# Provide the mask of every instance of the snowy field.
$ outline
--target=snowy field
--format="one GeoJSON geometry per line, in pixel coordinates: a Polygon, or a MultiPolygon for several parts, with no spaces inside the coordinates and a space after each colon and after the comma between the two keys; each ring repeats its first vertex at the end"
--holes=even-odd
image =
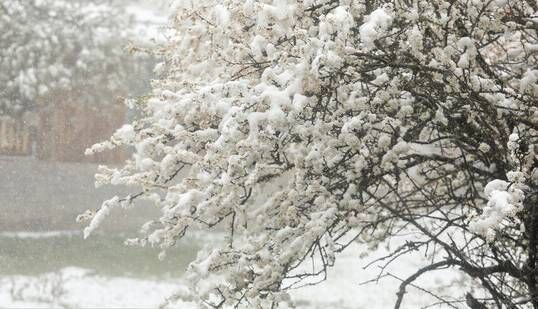
{"type": "MultiPolygon", "coordinates": [[[[73,308],[77,307],[92,308],[157,308],[165,298],[173,294],[182,284],[180,275],[172,276],[168,273],[157,272],[153,275],[142,272],[120,275],[105,271],[65,265],[57,270],[40,274],[22,275],[13,274],[0,276],[0,308],[73,308]]],[[[377,277],[378,270],[375,266],[365,270],[368,259],[358,259],[361,249],[357,246],[339,256],[335,267],[330,270],[328,280],[316,286],[295,290],[292,294],[299,308],[333,308],[337,309],[360,308],[393,308],[399,281],[390,275],[380,278],[379,282],[360,283],[377,277]]],[[[420,290],[420,287],[430,287],[434,285],[440,287],[437,295],[461,297],[460,279],[456,272],[436,272],[417,281],[417,287],[410,287],[402,308],[425,308],[436,301],[435,297],[420,290]]],[[[31,241],[34,245],[39,246],[39,242],[70,237],[77,233],[56,232],[30,233],[0,233],[0,242],[17,239],[31,241]]],[[[416,266],[423,262],[419,255],[401,260],[388,269],[388,273],[401,278],[412,273],[416,266]]],[[[149,264],[160,263],[155,255],[147,257],[149,264]]],[[[166,264],[170,267],[184,268],[187,262],[184,260],[175,265],[166,264]]],[[[195,308],[190,304],[176,304],[173,308],[195,308]]],[[[383,257],[384,250],[380,250],[371,257],[383,257]]],[[[202,243],[208,242],[202,238],[197,239],[202,243]]],[[[442,306],[436,306],[432,308],[445,308],[442,306]]],[[[129,264],[127,259],[123,264],[129,264]]]]}
{"type": "MultiPolygon", "coordinates": [[[[0,171],[7,176],[0,180],[2,213],[0,221],[0,308],[154,308],[175,291],[181,288],[181,276],[185,268],[202,245],[215,241],[216,237],[208,235],[194,235],[182,242],[161,261],[157,260],[158,250],[150,248],[133,248],[123,246],[123,239],[132,236],[150,210],[144,208],[131,210],[128,217],[120,212],[113,214],[102,230],[86,240],[82,240],[81,227],[75,224],[74,217],[87,208],[96,207],[100,201],[111,194],[110,187],[96,191],[93,187],[93,176],[96,166],[87,164],[52,164],[28,159],[0,158],[0,171]],[[32,171],[37,171],[41,177],[32,177],[32,171]]],[[[368,262],[385,254],[384,248],[363,259],[358,258],[364,250],[357,246],[340,255],[334,268],[330,269],[327,281],[315,286],[293,291],[292,296],[300,308],[331,308],[338,309],[359,308],[380,309],[393,308],[400,280],[386,275],[377,282],[361,283],[375,278],[380,270],[375,266],[363,269],[368,262]]],[[[464,290],[456,282],[460,280],[456,272],[437,272],[421,278],[416,282],[419,287],[440,287],[436,294],[461,298],[464,290]]],[[[410,287],[402,308],[414,309],[421,308],[436,302],[436,298],[416,288],[410,287]]],[[[394,263],[387,271],[400,279],[413,273],[417,266],[424,262],[421,256],[416,255],[394,263]]],[[[190,304],[177,304],[174,308],[191,308],[190,304]]],[[[447,308],[441,305],[431,308],[447,308]]],[[[465,308],[461,303],[455,307],[465,308]]]]}

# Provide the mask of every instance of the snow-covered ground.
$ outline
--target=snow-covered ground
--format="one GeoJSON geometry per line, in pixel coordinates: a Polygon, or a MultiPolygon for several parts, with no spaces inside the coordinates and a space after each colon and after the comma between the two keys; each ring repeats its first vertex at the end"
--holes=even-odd
{"type": "MultiPolygon", "coordinates": [[[[365,269],[364,268],[373,259],[386,256],[387,251],[382,247],[367,258],[359,258],[362,251],[361,247],[354,246],[337,257],[335,268],[330,269],[327,280],[318,285],[296,290],[293,294],[295,300],[300,304],[305,304],[304,308],[311,308],[320,309],[324,308],[361,309],[382,309],[393,308],[397,297],[396,293],[400,285],[401,279],[405,279],[417,271],[421,265],[425,265],[427,261],[418,253],[410,256],[406,256],[395,262],[385,269],[383,276],[377,280],[381,265],[373,265],[365,269]]],[[[462,298],[464,291],[463,287],[469,284],[468,280],[455,270],[445,270],[427,274],[417,280],[414,287],[408,287],[401,308],[413,309],[424,308],[440,301],[435,296],[420,289],[427,288],[437,296],[442,296],[446,299],[462,298]]],[[[445,306],[436,306],[432,308],[448,308],[445,306]]],[[[457,307],[466,308],[462,305],[453,304],[457,307]]]]}
{"type": "MultiPolygon", "coordinates": [[[[52,307],[131,308],[155,308],[182,286],[181,276],[174,278],[159,276],[136,277],[104,275],[95,270],[71,266],[66,266],[57,271],[36,275],[8,275],[0,276],[0,308],[48,308],[52,307]]],[[[358,245],[338,257],[335,267],[330,270],[328,280],[316,286],[294,290],[292,296],[300,308],[319,309],[323,308],[346,309],[351,308],[378,309],[393,308],[400,280],[386,275],[377,282],[361,283],[376,278],[379,269],[375,267],[363,269],[369,259],[358,259],[361,250],[358,245]]],[[[428,275],[415,282],[419,288],[409,287],[402,308],[423,308],[437,301],[435,297],[420,290],[420,286],[430,288],[434,286],[439,287],[435,294],[462,298],[463,291],[459,276],[455,271],[443,271],[428,275]]],[[[416,267],[425,261],[417,255],[402,260],[388,268],[387,272],[402,278],[416,271],[416,267]]],[[[34,233],[11,234],[3,233],[4,237],[23,237],[35,239],[41,239],[49,237],[63,237],[57,233],[46,233],[40,238],[34,233]]],[[[191,304],[181,303],[173,307],[183,309],[194,308],[191,304]]],[[[384,249],[381,249],[371,257],[379,257],[384,255],[384,249]]]]}
{"type": "Polygon", "coordinates": [[[8,276],[0,278],[0,308],[49,308],[53,307],[82,308],[156,308],[162,300],[176,289],[178,282],[170,280],[147,280],[122,277],[104,277],[96,274],[91,270],[75,267],[66,267],[57,272],[44,274],[39,276],[8,276]]]}
{"type": "MultiPolygon", "coordinates": [[[[0,308],[56,308],[60,307],[125,308],[154,308],[181,286],[181,273],[201,245],[215,240],[206,234],[194,235],[180,244],[176,250],[169,252],[167,259],[161,263],[157,258],[158,250],[154,249],[127,248],[122,245],[123,239],[134,236],[139,227],[148,218],[148,206],[141,205],[129,211],[128,217],[123,213],[113,213],[102,230],[86,240],[82,240],[81,227],[74,222],[76,215],[88,208],[94,208],[114,191],[109,188],[94,190],[92,182],[96,166],[89,164],[40,162],[31,158],[0,157],[0,204],[3,208],[0,217],[0,308]]],[[[389,276],[382,277],[379,281],[361,285],[365,281],[375,278],[380,269],[375,266],[362,269],[370,261],[386,254],[384,247],[367,257],[359,259],[363,249],[358,245],[338,256],[335,267],[329,270],[327,281],[315,286],[292,291],[293,297],[301,309],[327,309],[385,309],[394,307],[399,280],[389,276]]],[[[462,289],[456,271],[432,273],[417,280],[417,285],[424,287],[445,287],[435,293],[460,298],[468,288],[462,289]]],[[[425,263],[421,255],[417,253],[393,264],[387,271],[400,278],[404,278],[414,272],[418,265],[425,263]]],[[[436,301],[434,297],[416,288],[410,287],[401,308],[414,309],[421,308],[436,301]]],[[[175,308],[188,309],[188,304],[178,304],[175,308]]],[[[466,308],[461,304],[454,304],[459,308],[466,308]]]]}

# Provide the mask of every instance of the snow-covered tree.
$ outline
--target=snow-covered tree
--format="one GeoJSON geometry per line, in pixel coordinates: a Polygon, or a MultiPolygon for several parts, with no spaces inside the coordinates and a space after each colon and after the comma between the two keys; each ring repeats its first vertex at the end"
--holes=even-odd
{"type": "MultiPolygon", "coordinates": [[[[142,227],[143,236],[127,241],[132,244],[160,246],[164,251],[192,229],[224,229],[229,237],[218,247],[202,251],[187,271],[189,291],[176,295],[205,307],[244,306],[250,308],[272,308],[289,303],[288,289],[324,279],[339,253],[356,241],[373,247],[396,236],[411,233],[419,235],[394,250],[390,260],[419,249],[432,262],[402,282],[395,307],[400,308],[407,286],[424,273],[453,266],[475,279],[484,294],[469,293],[461,299],[472,308],[538,308],[538,4],[531,0],[444,0],[384,1],[324,0],[199,0],[178,2],[172,19],[169,43],[161,47],[165,59],[157,68],[163,76],[154,85],[151,97],[138,104],[144,116],[118,130],[109,141],[91,147],[90,153],[120,146],[134,146],[134,154],[121,169],[102,167],[96,183],[126,184],[142,189],[126,197],[114,197],[78,218],[91,221],[85,230],[86,238],[115,207],[127,206],[139,199],[150,200],[162,209],[162,215],[142,227]]],[[[459,307],[458,303],[446,302],[445,306],[459,307]]]]}
{"type": "Polygon", "coordinates": [[[128,85],[133,82],[133,78],[128,79],[129,74],[140,73],[142,65],[134,65],[131,56],[124,51],[134,21],[129,15],[121,11],[120,3],[102,0],[96,1],[40,0],[11,0],[0,2],[0,70],[0,114],[19,116],[26,111],[32,111],[40,104],[50,103],[54,98],[63,97],[68,93],[73,94],[78,103],[98,104],[110,101],[110,97],[127,92],[128,85]]]}

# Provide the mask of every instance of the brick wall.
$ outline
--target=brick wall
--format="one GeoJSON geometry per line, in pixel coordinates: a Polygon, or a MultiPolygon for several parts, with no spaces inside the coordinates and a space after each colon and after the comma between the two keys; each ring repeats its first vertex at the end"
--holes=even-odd
{"type": "Polygon", "coordinates": [[[69,162],[121,163],[126,157],[126,152],[122,150],[113,150],[90,156],[84,156],[85,149],[98,142],[108,139],[116,129],[126,122],[126,108],[120,104],[115,104],[91,106],[87,104],[80,104],[58,101],[52,104],[42,105],[36,113],[36,119],[30,122],[8,116],[0,116],[0,155],[20,156],[28,156],[35,155],[39,160],[69,162]]]}
{"type": "Polygon", "coordinates": [[[32,152],[31,133],[30,129],[26,126],[22,120],[18,120],[7,116],[0,116],[0,153],[7,155],[30,155],[32,152]]]}
{"type": "Polygon", "coordinates": [[[108,151],[90,156],[84,156],[85,149],[98,142],[108,139],[116,129],[120,127],[125,121],[126,109],[123,105],[117,104],[94,106],[72,103],[58,102],[53,105],[50,105],[39,113],[39,122],[36,137],[36,155],[38,159],[52,161],[118,163],[125,159],[125,152],[118,150],[108,151]]]}

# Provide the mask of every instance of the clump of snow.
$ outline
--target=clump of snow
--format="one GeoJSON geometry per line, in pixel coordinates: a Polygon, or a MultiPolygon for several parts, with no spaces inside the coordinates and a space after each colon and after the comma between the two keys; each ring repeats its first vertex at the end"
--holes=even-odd
{"type": "Polygon", "coordinates": [[[538,89],[537,85],[538,79],[538,70],[532,70],[528,69],[525,73],[520,81],[520,91],[523,93],[527,91],[531,92],[531,94],[534,93],[535,89],[538,89]]]}
{"type": "Polygon", "coordinates": [[[215,6],[215,14],[218,26],[227,26],[230,20],[230,13],[223,5],[219,4],[215,6]]]}
{"type": "Polygon", "coordinates": [[[476,55],[476,48],[474,44],[472,39],[468,37],[462,37],[457,43],[458,48],[462,50],[463,50],[463,52],[457,64],[459,68],[468,68],[470,65],[471,61],[476,55]]]}
{"type": "Polygon", "coordinates": [[[387,30],[392,23],[393,18],[392,17],[385,8],[378,8],[369,15],[365,17],[365,22],[360,26],[359,31],[360,37],[363,43],[366,47],[370,49],[374,47],[374,41],[382,35],[385,30],[387,30]]]}
{"type": "Polygon", "coordinates": [[[495,192],[502,191],[506,191],[508,188],[510,184],[508,182],[501,180],[497,179],[490,182],[485,186],[484,191],[485,194],[487,198],[492,198],[492,197],[495,192]]]}
{"type": "Polygon", "coordinates": [[[111,208],[115,206],[119,203],[119,198],[120,197],[116,196],[104,202],[101,207],[95,214],[92,219],[89,225],[85,228],[83,233],[84,239],[88,238],[93,231],[99,227],[104,220],[110,213],[111,208]]]}
{"type": "Polygon", "coordinates": [[[514,216],[517,211],[521,209],[521,204],[524,196],[522,191],[513,187],[511,183],[497,179],[490,182],[485,186],[484,191],[488,202],[481,215],[470,224],[470,229],[475,232],[484,236],[491,241],[495,235],[495,229],[500,228],[503,220],[508,217],[514,216]]]}
{"type": "Polygon", "coordinates": [[[133,142],[136,136],[136,133],[132,125],[126,124],[119,129],[115,132],[114,137],[114,138],[118,139],[123,142],[128,143],[133,142]]]}
{"type": "Polygon", "coordinates": [[[480,143],[479,147],[478,148],[481,152],[486,153],[488,153],[491,149],[491,148],[488,144],[484,143],[480,143]]]}

